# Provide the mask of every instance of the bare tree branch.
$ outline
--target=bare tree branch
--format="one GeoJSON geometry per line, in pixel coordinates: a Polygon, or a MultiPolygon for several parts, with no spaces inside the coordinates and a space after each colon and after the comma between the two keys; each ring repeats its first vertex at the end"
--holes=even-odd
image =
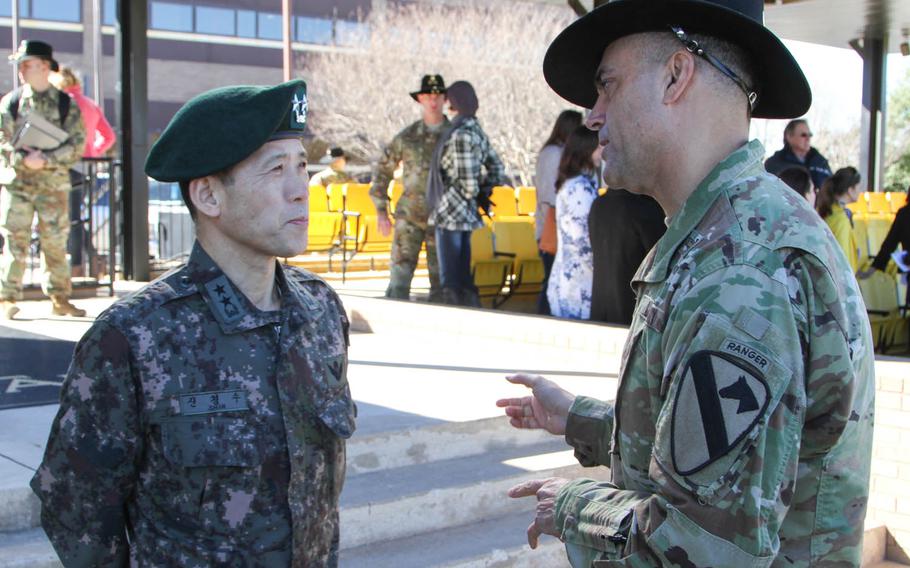
{"type": "Polygon", "coordinates": [[[463,79],[474,84],[480,103],[478,117],[516,184],[532,185],[536,156],[559,112],[571,106],[554,94],[545,82],[541,72],[543,56],[551,40],[574,18],[569,9],[549,6],[519,7],[515,4],[476,1],[456,6],[434,3],[390,4],[384,11],[374,11],[365,22],[369,30],[350,53],[309,54],[303,64],[313,111],[310,127],[317,137],[371,160],[377,157],[382,147],[402,128],[420,117],[420,108],[407,94],[417,89],[422,74],[441,73],[448,84],[463,79]]]}

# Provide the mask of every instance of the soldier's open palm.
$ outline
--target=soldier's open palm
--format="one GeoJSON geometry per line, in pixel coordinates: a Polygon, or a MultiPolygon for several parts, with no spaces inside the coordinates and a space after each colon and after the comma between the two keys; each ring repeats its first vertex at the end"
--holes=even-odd
{"type": "Polygon", "coordinates": [[[509,382],[526,386],[532,390],[532,396],[516,398],[499,399],[495,402],[497,406],[505,409],[505,414],[510,417],[511,426],[521,429],[543,429],[555,435],[565,435],[566,423],[568,414],[575,397],[552,381],[548,380],[541,376],[520,373],[505,377],[509,382]]]}

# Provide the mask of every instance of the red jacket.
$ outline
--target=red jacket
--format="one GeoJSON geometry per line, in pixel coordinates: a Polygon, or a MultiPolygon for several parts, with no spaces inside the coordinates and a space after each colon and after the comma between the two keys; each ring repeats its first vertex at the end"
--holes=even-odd
{"type": "Polygon", "coordinates": [[[81,86],[74,86],[64,90],[75,100],[81,112],[86,135],[83,157],[100,157],[116,142],[116,136],[110,125],[103,115],[103,111],[96,105],[94,101],[83,95],[81,86]]]}

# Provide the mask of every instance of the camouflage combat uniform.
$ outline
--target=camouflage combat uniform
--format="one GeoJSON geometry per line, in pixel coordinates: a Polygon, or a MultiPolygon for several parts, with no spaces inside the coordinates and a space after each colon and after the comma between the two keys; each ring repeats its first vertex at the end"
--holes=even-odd
{"type": "Polygon", "coordinates": [[[763,170],[761,144],[752,142],[731,154],[705,179],[671,220],[668,230],[643,263],[634,279],[638,301],[623,359],[620,384],[615,405],[579,396],[571,409],[566,436],[582,465],[610,465],[612,484],[574,479],[558,493],[555,518],[574,566],[859,566],[869,482],[875,385],[871,333],[862,298],[847,261],[825,225],[803,199],[763,170]]]}
{"type": "Polygon", "coordinates": [[[59,91],[53,87],[38,94],[27,84],[22,87],[17,119],[13,119],[10,109],[11,93],[0,99],[0,184],[4,189],[0,204],[0,229],[5,239],[3,255],[0,265],[0,300],[17,300],[21,297],[23,275],[31,238],[31,228],[34,215],[38,215],[38,232],[46,270],[41,287],[47,295],[68,297],[71,292],[70,267],[66,259],[66,245],[70,228],[68,208],[71,185],[69,172],[81,159],[85,135],[78,105],[71,101],[65,122],[61,125],[59,107],[59,91]],[[43,151],[48,161],[42,170],[29,170],[22,162],[22,155],[13,148],[11,140],[33,111],[69,133],[69,138],[59,148],[43,151]]]}
{"type": "Polygon", "coordinates": [[[315,174],[310,180],[309,185],[323,185],[325,188],[334,183],[346,183],[353,182],[355,178],[343,171],[337,171],[330,167],[328,167],[315,174]]]}
{"type": "Polygon", "coordinates": [[[63,387],[60,409],[41,465],[31,483],[42,502],[42,524],[66,566],[122,566],[130,555],[135,566],[216,566],[336,566],[339,534],[337,506],[345,471],[345,440],[353,433],[355,411],[347,383],[347,320],[338,297],[322,280],[302,270],[278,267],[276,277],[282,304],[280,311],[263,312],[252,306],[197,243],[187,264],[105,311],[79,343],[63,387]]]}
{"type": "Polygon", "coordinates": [[[434,231],[432,227],[428,228],[429,211],[426,204],[427,179],[434,150],[439,136],[450,123],[447,119],[441,124],[430,128],[420,119],[398,133],[384,150],[374,170],[370,195],[380,215],[389,210],[388,186],[399,162],[403,162],[403,193],[396,205],[395,220],[390,269],[390,282],[386,293],[387,297],[409,299],[411,283],[417,263],[421,245],[426,242],[431,300],[442,299],[434,231]]]}

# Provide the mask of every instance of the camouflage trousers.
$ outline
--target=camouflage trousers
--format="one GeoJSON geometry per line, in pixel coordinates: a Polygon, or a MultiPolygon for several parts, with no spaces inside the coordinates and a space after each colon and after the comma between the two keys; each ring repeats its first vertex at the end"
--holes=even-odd
{"type": "Polygon", "coordinates": [[[71,292],[70,267],[66,257],[66,248],[70,225],[68,208],[69,188],[61,189],[44,188],[40,189],[12,190],[5,186],[0,197],[0,233],[4,238],[3,252],[0,258],[0,300],[19,300],[22,293],[22,281],[30,246],[32,221],[36,212],[38,217],[38,229],[43,271],[42,289],[46,295],[69,296],[71,292]]]}
{"type": "Polygon", "coordinates": [[[430,302],[441,302],[441,289],[434,227],[423,228],[412,222],[405,219],[397,219],[395,223],[390,266],[390,281],[385,295],[389,298],[409,299],[411,284],[422,244],[426,241],[427,261],[430,283],[430,302]]]}

